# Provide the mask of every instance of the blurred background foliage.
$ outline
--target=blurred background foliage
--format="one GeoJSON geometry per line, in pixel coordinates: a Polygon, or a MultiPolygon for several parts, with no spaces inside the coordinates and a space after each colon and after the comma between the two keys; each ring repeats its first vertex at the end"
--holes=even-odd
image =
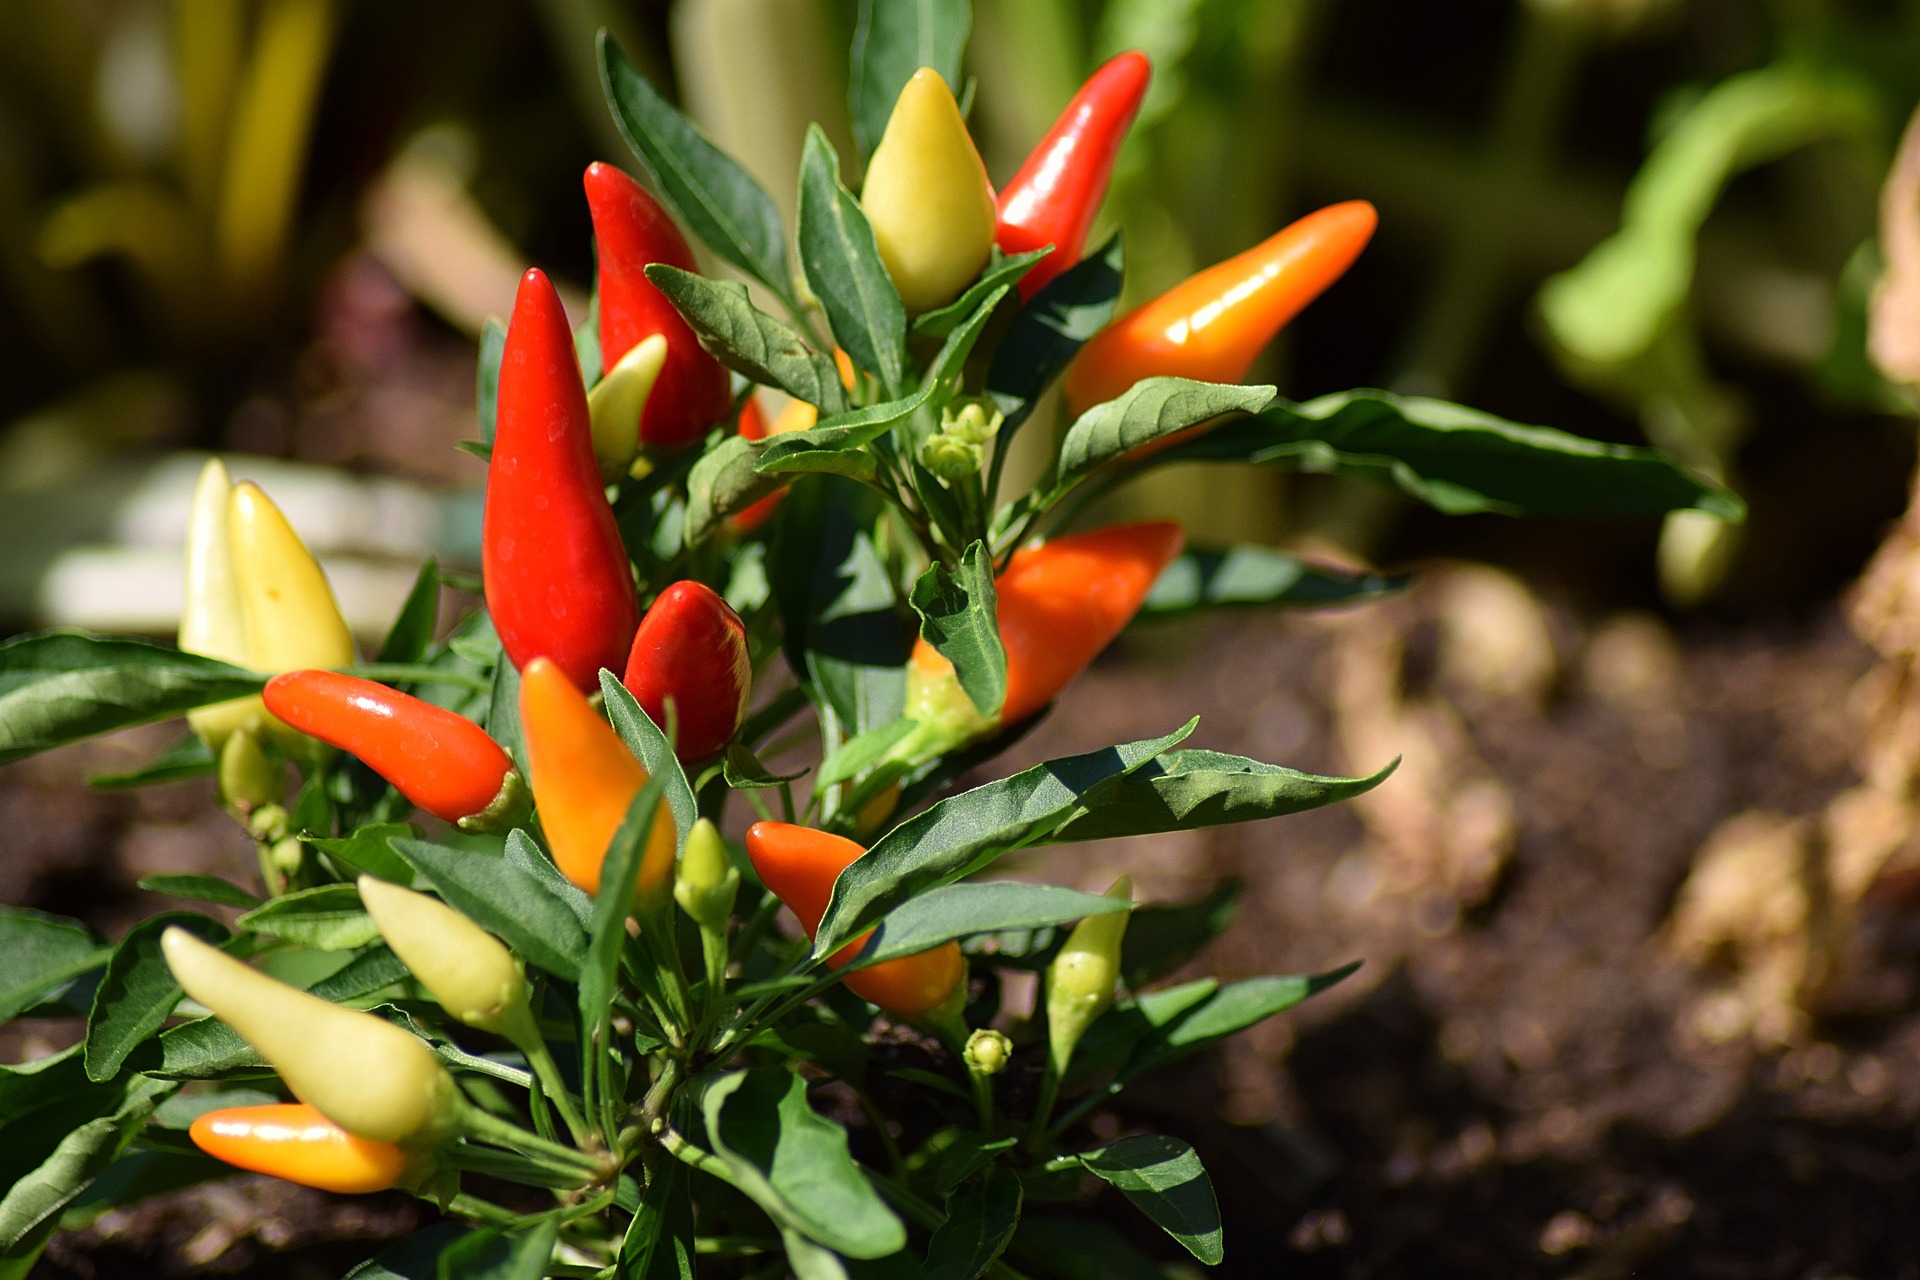
{"type": "MultiPolygon", "coordinates": [[[[1118,499],[1124,507],[1176,512],[1202,541],[1265,540],[1373,562],[1460,553],[1511,566],[1594,603],[1700,606],[1737,614],[1804,610],[1849,581],[1902,505],[1913,453],[1908,402],[1866,359],[1867,305],[1879,271],[1874,210],[1899,130],[1920,93],[1920,2],[1884,0],[975,0],[972,122],[993,177],[1006,178],[1093,65],[1123,47],[1146,50],[1157,72],[1106,209],[1128,238],[1129,296],[1140,300],[1323,203],[1359,196],[1380,206],[1382,232],[1351,276],[1301,318],[1255,371],[1298,399],[1359,384],[1448,396],[1512,417],[1618,440],[1650,439],[1741,488],[1754,507],[1749,526],[1546,524],[1519,540],[1499,516],[1445,522],[1339,481],[1173,468],[1118,499]]],[[[632,165],[601,104],[590,37],[602,25],[789,207],[805,121],[816,118],[851,156],[846,82],[855,0],[70,0],[2,0],[0,18],[0,534],[0,616],[166,630],[183,487],[169,451],[216,448],[327,467],[278,472],[367,625],[389,612],[409,555],[472,559],[478,467],[450,447],[470,431],[472,341],[530,262],[582,288],[592,256],[579,172],[594,157],[632,165]]]]}

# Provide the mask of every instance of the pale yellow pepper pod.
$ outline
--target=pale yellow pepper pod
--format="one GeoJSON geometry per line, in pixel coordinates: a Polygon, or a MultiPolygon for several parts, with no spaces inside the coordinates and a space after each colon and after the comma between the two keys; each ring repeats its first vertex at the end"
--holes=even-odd
{"type": "Polygon", "coordinates": [[[527,1001],[527,986],[522,968],[500,941],[453,908],[435,898],[364,874],[358,881],[359,897],[389,946],[446,1011],[465,1024],[517,1040],[535,1034],[527,1001]]]}
{"type": "MultiPolygon", "coordinates": [[[[184,554],[185,563],[184,590],[178,644],[181,650],[250,668],[245,618],[233,567],[227,518],[233,486],[223,462],[213,457],[202,468],[191,502],[184,554]]],[[[196,709],[186,714],[191,728],[217,754],[232,734],[241,729],[259,730],[267,715],[259,696],[249,696],[196,709]]]]}
{"type": "Polygon", "coordinates": [[[881,140],[869,163],[859,201],[874,231],[879,254],[909,313],[925,312],[951,301],[978,275],[987,262],[997,223],[992,187],[950,89],[936,70],[924,67],[915,72],[900,93],[881,140]]]}
{"type": "Polygon", "coordinates": [[[454,1133],[467,1106],[448,1072],[422,1040],[373,1015],[345,1008],[297,990],[251,968],[183,930],[173,927],[162,935],[162,951],[175,977],[188,995],[229,1025],[271,1064],[295,1095],[351,1134],[368,1140],[427,1145],[454,1133]]]}
{"type": "Polygon", "coordinates": [[[664,334],[653,334],[630,349],[612,369],[606,371],[588,394],[588,401],[593,447],[603,480],[613,483],[629,475],[639,451],[639,423],[664,364],[668,345],[664,334]]]}
{"type": "MultiPolygon", "coordinates": [[[[1121,946],[1131,911],[1120,911],[1089,916],[1078,923],[1049,967],[1047,978],[1047,1008],[1051,1065],[1056,1074],[1064,1071],[1073,1051],[1086,1029],[1112,1005],[1120,972],[1121,946]]],[[[1122,876],[1107,892],[1107,897],[1131,901],[1132,889],[1130,877],[1122,876]]]]}
{"type": "Polygon", "coordinates": [[[246,627],[248,649],[254,668],[272,673],[309,668],[337,668],[353,664],[353,639],[322,569],[282,513],[256,485],[245,481],[233,488],[228,515],[229,535],[235,577],[246,627]]]}

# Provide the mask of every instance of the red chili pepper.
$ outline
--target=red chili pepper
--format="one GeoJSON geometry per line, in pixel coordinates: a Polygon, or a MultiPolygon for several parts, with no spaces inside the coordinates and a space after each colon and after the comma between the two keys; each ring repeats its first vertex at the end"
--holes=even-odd
{"type": "MultiPolygon", "coordinates": [[[[816,933],[838,874],[866,851],[849,838],[793,824],[763,821],[751,826],[746,835],[747,854],[763,884],[794,912],[810,938],[816,933]]],[[[846,977],[845,986],[875,1005],[903,1017],[918,1017],[942,1008],[960,992],[966,969],[957,942],[947,942],[928,950],[877,964],[846,977]]],[[[863,934],[828,957],[828,964],[838,969],[853,960],[870,934],[863,934]]]]}
{"type": "Polygon", "coordinates": [[[1089,77],[1007,187],[1000,192],[995,243],[1010,256],[1053,245],[1053,251],[1033,266],[1017,285],[1024,301],[1082,256],[1085,239],[1105,196],[1116,157],[1147,90],[1152,70],[1149,58],[1137,51],[1126,51],[1110,60],[1089,77]]]}
{"type": "Polygon", "coordinates": [[[638,629],[625,668],[624,683],[655,723],[665,728],[671,723],[676,752],[683,760],[700,762],[724,749],[744,718],[753,675],[744,622],[722,597],[703,584],[684,579],[667,587],[649,608],[638,629]]]}
{"type": "Polygon", "coordinates": [[[359,758],[421,809],[445,821],[470,826],[503,827],[525,812],[525,790],[507,755],[479,725],[457,714],[369,680],[334,672],[309,669],[281,674],[268,682],[263,696],[268,710],[293,727],[359,758]]]}
{"type": "Polygon", "coordinates": [[[522,277],[506,339],[498,385],[498,416],[483,517],[483,573],[487,606],[507,656],[521,669],[540,655],[551,658],[579,688],[596,688],[599,669],[617,668],[638,624],[639,609],[629,561],[604,490],[592,447],[588,408],[566,316],[551,282],[536,268],[522,277]]]}
{"type": "Polygon", "coordinates": [[[732,399],[728,371],[701,346],[681,314],[643,274],[648,263],[665,263],[691,272],[698,269],[691,249],[670,216],[633,178],[614,166],[595,161],[585,171],[584,182],[597,244],[599,303],[598,319],[603,368],[610,369],[632,348],[655,333],[666,337],[667,355],[636,429],[642,446],[677,449],[698,441],[712,425],[725,419],[732,399]]]}
{"type": "Polygon", "coordinates": [[[408,1156],[399,1145],[360,1138],[346,1132],[309,1105],[296,1103],[227,1108],[204,1113],[192,1122],[188,1134],[197,1147],[227,1164],[321,1190],[349,1194],[377,1192],[396,1186],[407,1172],[408,1156]]]}
{"type": "Polygon", "coordinates": [[[1063,389],[1074,413],[1118,397],[1137,381],[1152,376],[1176,376],[1223,383],[1237,382],[1278,331],[1346,271],[1367,243],[1378,221],[1372,204],[1352,200],[1310,213],[1255,247],[1195,275],[1105,327],[1082,348],[1068,372],[1063,389]]]}

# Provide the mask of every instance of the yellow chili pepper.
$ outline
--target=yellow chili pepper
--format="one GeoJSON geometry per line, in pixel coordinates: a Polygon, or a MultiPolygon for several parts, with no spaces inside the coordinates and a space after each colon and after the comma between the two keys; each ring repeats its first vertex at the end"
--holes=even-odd
{"type": "Polygon", "coordinates": [[[937,71],[923,66],[905,84],[867,168],[860,203],[873,229],[881,258],[909,313],[928,311],[954,299],[985,267],[996,230],[997,216],[993,191],[951,91],[937,71]]]}
{"type": "Polygon", "coordinates": [[[521,966],[501,942],[458,911],[437,899],[364,874],[358,880],[359,897],[389,946],[446,1011],[465,1024],[502,1035],[517,1042],[536,1035],[527,1001],[527,986],[521,966]]]}
{"type": "MultiPolygon", "coordinates": [[[[192,497],[185,548],[184,598],[178,637],[179,649],[246,667],[251,665],[244,614],[233,567],[227,518],[233,486],[223,463],[214,457],[204,465],[192,497]]],[[[195,709],[187,717],[193,730],[217,755],[234,732],[243,729],[259,730],[267,718],[259,696],[250,696],[195,709]]]]}

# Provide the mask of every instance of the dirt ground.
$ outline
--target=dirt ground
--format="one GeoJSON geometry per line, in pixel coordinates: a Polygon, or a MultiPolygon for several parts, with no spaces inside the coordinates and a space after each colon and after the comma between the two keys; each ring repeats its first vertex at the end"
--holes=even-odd
{"type": "MultiPolygon", "coordinates": [[[[1060,850],[1013,860],[1008,869],[1096,889],[1128,870],[1149,902],[1188,899],[1233,876],[1247,885],[1236,924],[1195,967],[1228,975],[1321,970],[1361,958],[1358,977],[1133,1096],[1095,1132],[1151,1126],[1188,1136],[1209,1162],[1228,1220],[1226,1275],[1336,1277],[1662,1276],[1819,1278],[1920,1276],[1919,1018],[1913,1000],[1920,918],[1898,893],[1867,904],[1856,924],[1875,999],[1811,1015],[1755,976],[1767,957],[1735,929],[1705,949],[1688,943],[1689,872],[1703,844],[1786,829],[1853,783],[1854,692],[1870,656],[1831,611],[1796,629],[1705,627],[1677,635],[1648,614],[1578,617],[1490,570],[1437,566],[1409,596],[1331,617],[1254,614],[1148,627],[1086,677],[1005,766],[1162,732],[1198,710],[1195,744],[1325,772],[1366,772],[1403,753],[1401,771],[1363,802],[1253,826],[1060,850]]],[[[0,770],[0,823],[14,838],[0,872],[0,899],[80,916],[113,934],[154,907],[130,886],[139,874],[204,868],[245,877],[251,853],[191,785],[115,797],[77,790],[76,779],[153,745],[157,730],[137,741],[87,745],[0,770]]],[[[36,1276],[332,1276],[423,1216],[397,1196],[337,1202],[251,1177],[217,1183],[58,1237],[36,1276]]],[[[52,1026],[12,1030],[0,1049],[14,1059],[56,1042],[52,1026]]],[[[1773,909],[1764,898],[1724,908],[1738,921],[1773,909]]],[[[1111,1219],[1172,1260],[1118,1211],[1111,1219]]]]}

